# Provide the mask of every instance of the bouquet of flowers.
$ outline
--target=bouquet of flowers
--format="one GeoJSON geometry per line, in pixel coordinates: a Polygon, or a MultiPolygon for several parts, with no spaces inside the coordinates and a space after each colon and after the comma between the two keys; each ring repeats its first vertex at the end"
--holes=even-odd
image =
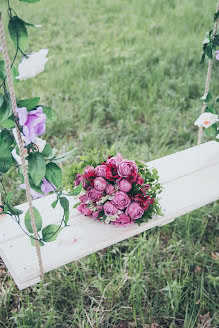
{"type": "Polygon", "coordinates": [[[146,221],[151,218],[153,213],[161,214],[157,196],[161,191],[161,187],[158,181],[157,170],[149,170],[146,164],[142,162],[123,159],[122,155],[118,153],[117,156],[108,156],[105,161],[98,163],[91,159],[92,164],[96,163],[97,165],[79,165],[81,173],[77,173],[77,167],[73,168],[74,174],[69,176],[73,177],[75,186],[82,184],[83,188],[79,198],[80,202],[76,205],[79,212],[94,219],[119,226],[126,226],[135,223],[139,224],[146,221]]]}

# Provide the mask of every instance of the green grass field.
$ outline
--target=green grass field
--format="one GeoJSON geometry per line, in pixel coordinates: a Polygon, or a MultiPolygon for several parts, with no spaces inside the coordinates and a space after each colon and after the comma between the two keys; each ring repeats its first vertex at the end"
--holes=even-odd
{"type": "MultiPolygon", "coordinates": [[[[129,158],[137,158],[148,161],[197,144],[197,130],[193,123],[199,114],[201,107],[200,98],[203,94],[207,64],[200,65],[202,39],[211,26],[212,18],[216,5],[216,0],[51,0],[42,0],[34,5],[12,0],[11,4],[25,21],[44,25],[41,29],[29,28],[31,51],[49,47],[49,61],[44,72],[35,79],[16,84],[17,98],[41,97],[41,103],[53,106],[58,119],[47,127],[46,138],[62,152],[78,145],[82,152],[95,146],[110,146],[114,144],[116,149],[129,158]]],[[[168,226],[157,228],[130,239],[48,274],[45,283],[19,292],[11,278],[5,271],[3,263],[0,267],[0,327],[11,328],[109,328],[154,328],[158,327],[185,328],[207,328],[219,326],[218,305],[218,265],[217,240],[219,205],[218,201],[183,217],[168,226]]],[[[214,67],[211,92],[217,97],[218,63],[214,67]]],[[[0,6],[6,19],[6,0],[1,0],[0,6]]],[[[17,178],[11,175],[8,185],[14,185],[17,178]]],[[[9,40],[11,55],[14,49],[9,40]]]]}

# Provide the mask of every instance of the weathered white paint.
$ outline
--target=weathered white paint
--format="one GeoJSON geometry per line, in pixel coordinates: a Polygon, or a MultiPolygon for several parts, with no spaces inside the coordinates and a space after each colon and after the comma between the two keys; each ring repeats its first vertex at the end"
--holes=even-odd
{"type": "MultiPolygon", "coordinates": [[[[213,141],[158,159],[147,164],[157,168],[160,175],[160,179],[164,189],[162,193],[160,202],[164,212],[164,217],[155,217],[148,222],[140,226],[136,225],[125,227],[116,227],[98,222],[79,214],[76,209],[73,209],[74,199],[70,200],[71,206],[71,210],[69,223],[70,227],[65,228],[60,234],[57,241],[46,244],[46,246],[41,248],[45,273],[52,270],[128,238],[146,230],[172,222],[176,218],[198,208],[219,199],[219,143],[213,141]]],[[[0,254],[19,289],[25,288],[39,282],[39,269],[35,249],[30,244],[29,239],[13,221],[9,216],[0,217],[0,254]]],[[[54,194],[47,197],[34,201],[34,206],[38,208],[43,218],[44,225],[59,222],[62,214],[62,209],[58,206],[53,210],[49,205],[54,199],[54,194]]],[[[27,208],[27,204],[23,204],[19,206],[25,212],[27,208]]]]}

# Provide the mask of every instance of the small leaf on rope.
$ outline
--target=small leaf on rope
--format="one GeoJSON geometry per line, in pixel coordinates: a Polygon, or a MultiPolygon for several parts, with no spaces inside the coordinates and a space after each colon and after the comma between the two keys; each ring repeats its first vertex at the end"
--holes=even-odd
{"type": "MultiPolygon", "coordinates": [[[[34,217],[38,233],[42,228],[42,219],[40,214],[38,210],[34,207],[33,206],[34,217]]],[[[33,233],[33,231],[32,227],[30,214],[29,209],[28,209],[25,215],[25,220],[24,220],[26,228],[27,229],[29,233],[33,233]]]]}
{"type": "Polygon", "coordinates": [[[58,234],[62,229],[63,228],[58,225],[57,225],[51,224],[53,225],[49,225],[45,227],[42,231],[43,241],[48,242],[50,242],[55,241],[58,235],[58,234]]]}
{"type": "Polygon", "coordinates": [[[200,64],[203,64],[205,60],[205,54],[203,52],[201,59],[200,64]]]}
{"type": "Polygon", "coordinates": [[[46,171],[46,163],[44,159],[43,155],[37,152],[38,153],[32,153],[28,156],[29,172],[34,184],[38,187],[42,179],[45,175],[46,171]]]}
{"type": "Polygon", "coordinates": [[[212,100],[212,96],[211,93],[205,93],[200,99],[204,102],[210,102],[212,100]]]}
{"type": "Polygon", "coordinates": [[[7,96],[3,96],[3,102],[1,106],[0,107],[0,122],[4,121],[11,116],[12,112],[12,110],[11,105],[9,101],[6,97],[7,96]]]}
{"type": "Polygon", "coordinates": [[[207,106],[206,110],[205,111],[205,112],[209,112],[215,114],[216,114],[216,112],[212,106],[207,106]]]}
{"type": "Polygon", "coordinates": [[[60,155],[58,155],[54,158],[52,158],[52,162],[56,163],[60,163],[67,160],[76,154],[76,153],[78,149],[79,148],[76,148],[68,152],[64,153],[60,155]]]}
{"type": "MultiPolygon", "coordinates": [[[[30,237],[31,246],[35,247],[36,246],[35,243],[34,235],[31,235],[33,238],[30,237]]],[[[42,247],[46,245],[40,240],[38,240],[39,244],[40,247],[42,247]]]]}
{"type": "Polygon", "coordinates": [[[18,18],[20,17],[14,16],[10,19],[8,27],[11,38],[13,41],[16,48],[18,47],[23,51],[25,51],[26,48],[28,43],[28,36],[27,31],[25,25],[21,19],[18,18]]]}
{"type": "Polygon", "coordinates": [[[62,170],[54,163],[51,162],[46,165],[46,172],[45,177],[47,180],[58,188],[61,188],[62,184],[62,170]]]}
{"type": "Polygon", "coordinates": [[[34,98],[28,99],[18,100],[17,102],[17,106],[20,107],[26,107],[28,111],[29,111],[36,107],[38,104],[40,100],[40,97],[36,97],[34,98]]]}
{"type": "Polygon", "coordinates": [[[206,135],[209,136],[213,137],[217,135],[217,125],[215,122],[214,124],[207,128],[205,130],[206,135]]]}
{"type": "Polygon", "coordinates": [[[211,43],[207,43],[209,44],[204,44],[203,49],[204,54],[210,58],[211,60],[213,57],[213,55],[211,43]]]}
{"type": "Polygon", "coordinates": [[[51,204],[52,208],[55,208],[57,206],[58,200],[57,199],[51,204]]]}
{"type": "Polygon", "coordinates": [[[65,197],[60,197],[60,204],[64,211],[65,219],[64,221],[66,225],[67,225],[67,224],[69,220],[69,202],[67,198],[65,197]]]}
{"type": "Polygon", "coordinates": [[[219,16],[219,11],[215,13],[214,16],[214,22],[216,22],[218,20],[219,16]]]}

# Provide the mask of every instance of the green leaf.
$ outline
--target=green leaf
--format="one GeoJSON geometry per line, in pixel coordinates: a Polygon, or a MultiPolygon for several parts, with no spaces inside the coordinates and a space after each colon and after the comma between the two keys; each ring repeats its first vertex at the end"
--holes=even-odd
{"type": "Polygon", "coordinates": [[[57,206],[58,200],[57,198],[51,205],[53,209],[54,208],[57,206]]]}
{"type": "Polygon", "coordinates": [[[41,182],[39,186],[35,186],[35,185],[30,175],[28,175],[31,189],[32,189],[37,192],[43,195],[44,195],[44,194],[41,189],[41,184],[42,184],[41,182]]]}
{"type": "Polygon", "coordinates": [[[57,225],[51,224],[53,225],[49,225],[45,227],[42,231],[43,241],[48,242],[50,242],[55,241],[58,235],[58,234],[62,229],[63,228],[57,225]]]}
{"type": "Polygon", "coordinates": [[[66,160],[67,160],[73,156],[77,153],[78,148],[76,148],[70,151],[57,156],[54,158],[52,158],[52,162],[56,163],[60,163],[66,160]]]}
{"type": "Polygon", "coordinates": [[[28,34],[25,25],[21,19],[18,18],[20,17],[14,16],[9,20],[9,24],[8,27],[11,38],[14,43],[14,44],[17,49],[17,45],[22,51],[25,51],[28,43],[28,34]]]}
{"type": "Polygon", "coordinates": [[[217,124],[215,123],[209,127],[205,129],[205,132],[207,136],[215,137],[217,134],[217,124]]]}
{"type": "Polygon", "coordinates": [[[15,124],[14,120],[13,115],[11,116],[7,119],[0,122],[0,127],[8,129],[15,127],[15,124]]]}
{"type": "Polygon", "coordinates": [[[43,111],[45,115],[46,114],[48,120],[55,121],[56,119],[57,118],[55,113],[53,109],[52,111],[52,108],[48,107],[43,107],[43,111]]]}
{"type": "Polygon", "coordinates": [[[205,112],[209,112],[215,114],[216,114],[216,112],[212,106],[207,106],[205,112]]]}
{"type": "MultiPolygon", "coordinates": [[[[42,228],[42,219],[40,214],[38,210],[34,207],[33,208],[34,216],[37,229],[38,233],[42,228]]],[[[29,209],[28,210],[25,215],[25,220],[24,220],[26,228],[27,229],[29,233],[33,233],[33,231],[31,223],[31,219],[29,209]]]]}
{"type": "Polygon", "coordinates": [[[49,158],[52,154],[52,149],[49,143],[46,143],[46,144],[42,152],[41,153],[44,157],[49,158]]]}
{"type": "MultiPolygon", "coordinates": [[[[6,147],[10,147],[14,142],[15,140],[12,132],[7,130],[4,130],[0,132],[0,138],[5,145],[6,147]]],[[[0,142],[1,144],[1,140],[0,142]]]]}
{"type": "Polygon", "coordinates": [[[65,219],[64,221],[65,223],[66,226],[69,220],[69,202],[67,198],[65,197],[60,197],[60,204],[64,211],[65,219]]]}
{"type": "Polygon", "coordinates": [[[0,62],[0,77],[3,81],[5,78],[6,74],[4,61],[2,59],[0,62]]]}
{"type": "Polygon", "coordinates": [[[9,101],[6,96],[3,96],[3,102],[0,108],[0,122],[4,121],[9,118],[12,114],[12,110],[11,105],[9,101]]]}
{"type": "Polygon", "coordinates": [[[20,81],[16,78],[19,74],[18,70],[15,66],[11,68],[13,69],[11,70],[12,72],[13,81],[14,83],[18,83],[20,81]]]}
{"type": "Polygon", "coordinates": [[[6,143],[5,140],[6,136],[5,132],[3,133],[2,134],[3,130],[0,135],[0,174],[5,173],[11,168],[12,164],[12,157],[10,148],[9,148],[10,141],[9,139],[6,143]]]}
{"type": "Polygon", "coordinates": [[[58,189],[61,188],[62,184],[62,170],[54,163],[51,162],[46,165],[46,171],[45,178],[51,183],[57,187],[58,189]]]}
{"type": "Polygon", "coordinates": [[[205,60],[205,54],[203,52],[201,59],[200,64],[203,64],[205,60]]]}
{"type": "Polygon", "coordinates": [[[38,152],[36,153],[31,153],[28,157],[29,172],[34,184],[37,186],[39,185],[45,175],[46,171],[46,163],[42,154],[38,152]]]}
{"type": "Polygon", "coordinates": [[[39,2],[41,0],[18,0],[22,2],[33,3],[39,2]]]}
{"type": "Polygon", "coordinates": [[[200,99],[204,102],[210,102],[211,101],[213,97],[212,97],[211,93],[205,93],[200,99]]]}
{"type": "MultiPolygon", "coordinates": [[[[35,247],[35,242],[34,235],[31,235],[33,238],[30,237],[30,241],[32,246],[35,247]]],[[[39,242],[40,247],[45,246],[45,245],[40,239],[39,242]]]]}
{"type": "Polygon", "coordinates": [[[214,16],[214,22],[216,22],[219,17],[219,11],[215,13],[214,16]]]}
{"type": "Polygon", "coordinates": [[[23,213],[24,212],[20,210],[15,207],[11,204],[11,200],[13,195],[13,192],[12,191],[8,193],[6,197],[6,201],[7,211],[8,211],[13,215],[19,215],[23,213]]]}
{"type": "Polygon", "coordinates": [[[4,101],[4,95],[0,94],[0,109],[4,101]]]}
{"type": "Polygon", "coordinates": [[[36,98],[26,99],[25,99],[17,101],[17,106],[21,108],[22,107],[26,107],[28,111],[29,111],[36,107],[38,104],[40,100],[40,97],[34,97],[36,98]]]}
{"type": "Polygon", "coordinates": [[[215,101],[215,102],[219,102],[219,97],[217,97],[215,101]]]}
{"type": "Polygon", "coordinates": [[[204,44],[203,49],[204,54],[210,58],[211,60],[213,57],[213,55],[211,43],[207,43],[209,44],[204,44]]]}
{"type": "Polygon", "coordinates": [[[81,182],[77,187],[75,187],[69,195],[71,196],[75,196],[80,194],[83,188],[83,186],[81,182]]]}

